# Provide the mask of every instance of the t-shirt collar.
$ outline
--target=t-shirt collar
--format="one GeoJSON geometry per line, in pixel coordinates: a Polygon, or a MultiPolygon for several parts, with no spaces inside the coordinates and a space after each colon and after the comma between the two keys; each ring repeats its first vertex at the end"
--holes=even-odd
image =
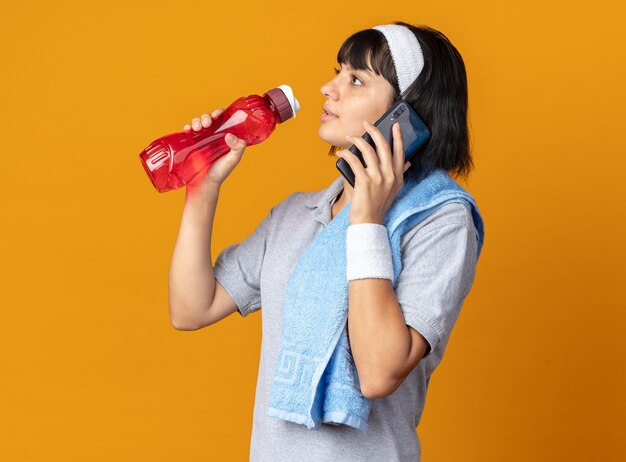
{"type": "Polygon", "coordinates": [[[310,193],[309,197],[305,201],[306,206],[312,209],[322,209],[326,207],[330,208],[332,201],[337,197],[344,186],[344,177],[340,174],[327,188],[310,193]]]}

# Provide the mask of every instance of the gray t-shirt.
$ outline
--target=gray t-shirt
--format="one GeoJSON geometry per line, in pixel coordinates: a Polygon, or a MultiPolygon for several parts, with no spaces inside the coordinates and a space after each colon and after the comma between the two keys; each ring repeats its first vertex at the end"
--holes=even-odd
{"type": "Polygon", "coordinates": [[[250,460],[254,462],[311,461],[420,461],[421,447],[416,430],[423,411],[430,376],[440,362],[464,300],[472,285],[476,272],[478,238],[469,208],[463,203],[447,203],[404,234],[401,243],[402,269],[394,289],[407,324],[422,334],[430,345],[429,351],[399,387],[389,396],[372,400],[367,432],[343,425],[322,424],[321,428],[308,430],[307,426],[267,416],[267,404],[276,360],[280,347],[286,285],[298,259],[316,236],[331,220],[331,206],[343,188],[343,176],[339,175],[327,188],[312,192],[295,192],[273,207],[254,232],[243,241],[226,247],[217,257],[214,267],[215,277],[237,304],[243,317],[262,308],[262,341],[256,391],[250,451],[250,460]]]}

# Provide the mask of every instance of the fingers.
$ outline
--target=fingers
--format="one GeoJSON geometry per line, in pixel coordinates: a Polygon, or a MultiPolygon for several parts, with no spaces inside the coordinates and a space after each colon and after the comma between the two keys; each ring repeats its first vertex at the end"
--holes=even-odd
{"type": "Polygon", "coordinates": [[[200,118],[193,118],[191,124],[187,124],[184,126],[184,130],[187,131],[191,130],[193,128],[194,132],[199,130],[203,127],[208,127],[210,124],[210,117],[208,117],[208,123],[207,120],[207,114],[203,114],[200,118]]]}
{"type": "Polygon", "coordinates": [[[401,130],[399,124],[395,123],[392,127],[393,137],[393,157],[392,161],[393,165],[393,170],[399,174],[395,176],[400,176],[399,173],[400,172],[404,173],[408,167],[407,166],[408,162],[405,161],[404,156],[404,149],[401,130]]]}
{"type": "Polygon", "coordinates": [[[212,117],[208,114],[203,114],[201,117],[201,126],[205,128],[211,125],[212,117]]]}
{"type": "Polygon", "coordinates": [[[337,151],[337,156],[343,159],[348,163],[352,170],[355,176],[355,187],[356,185],[356,181],[360,183],[365,180],[367,176],[366,169],[358,158],[348,149],[337,151]]]}
{"type": "MultiPolygon", "coordinates": [[[[368,168],[364,168],[364,174],[368,175],[374,179],[379,179],[383,177],[380,170],[379,161],[377,154],[368,142],[363,139],[364,138],[347,136],[346,139],[352,142],[360,151],[368,168]]],[[[346,156],[352,156],[358,160],[358,158],[351,153],[346,156]]]]}
{"type": "Polygon", "coordinates": [[[200,129],[209,127],[211,124],[213,119],[218,117],[224,110],[223,108],[218,108],[213,111],[210,115],[207,113],[202,114],[199,118],[193,118],[191,124],[186,124],[183,128],[186,132],[192,129],[195,131],[199,131],[200,129]]]}
{"type": "Polygon", "coordinates": [[[245,140],[241,138],[237,138],[234,134],[229,133],[224,138],[227,145],[230,149],[240,155],[244,151],[247,146],[247,144],[245,140]]]}
{"type": "MultiPolygon", "coordinates": [[[[368,134],[372,137],[376,147],[376,152],[380,165],[379,169],[383,177],[390,177],[393,173],[395,171],[392,156],[391,148],[379,128],[365,121],[364,121],[363,125],[368,134]]],[[[392,136],[395,136],[394,132],[392,126],[392,136]]]]}

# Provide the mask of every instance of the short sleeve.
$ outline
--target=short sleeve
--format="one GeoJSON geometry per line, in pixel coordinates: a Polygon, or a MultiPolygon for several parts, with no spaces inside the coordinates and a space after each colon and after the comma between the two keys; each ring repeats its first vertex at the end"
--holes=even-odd
{"type": "Polygon", "coordinates": [[[273,210],[273,207],[268,214],[251,234],[243,241],[224,248],[217,258],[214,265],[214,275],[216,279],[228,293],[237,305],[240,315],[244,317],[261,308],[261,299],[260,282],[261,270],[265,254],[273,210]]]}
{"type": "Polygon", "coordinates": [[[407,325],[415,329],[426,338],[430,347],[424,357],[428,357],[441,341],[448,338],[457,319],[463,302],[471,287],[476,273],[477,255],[477,238],[473,223],[469,222],[457,222],[425,227],[412,235],[405,244],[401,253],[403,266],[396,282],[395,292],[407,325]]]}

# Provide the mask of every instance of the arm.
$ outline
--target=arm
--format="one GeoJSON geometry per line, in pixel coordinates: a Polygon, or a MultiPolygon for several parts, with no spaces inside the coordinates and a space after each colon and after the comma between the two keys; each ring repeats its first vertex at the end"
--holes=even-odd
{"type": "Polygon", "coordinates": [[[385,396],[395,390],[424,356],[432,353],[428,348],[434,348],[439,342],[448,338],[459,314],[464,299],[470,290],[475,275],[477,259],[477,242],[474,228],[464,217],[465,209],[451,205],[447,211],[462,214],[457,217],[450,216],[444,224],[432,224],[427,228],[423,228],[408,241],[402,256],[403,268],[394,289],[388,279],[357,279],[349,282],[349,319],[350,341],[364,395],[370,394],[375,397],[385,396]]]}
{"type": "Polygon", "coordinates": [[[349,282],[349,305],[348,326],[351,349],[357,370],[363,395],[369,398],[377,398],[387,396],[397,389],[426,352],[429,346],[424,337],[411,327],[407,326],[399,304],[389,279],[358,279],[349,282]]]}
{"type": "Polygon", "coordinates": [[[219,186],[208,188],[207,194],[198,194],[187,191],[181,223],[170,266],[168,298],[171,324],[178,330],[194,330],[214,322],[236,311],[237,307],[226,291],[216,283],[212,262],[211,249],[212,228],[219,195],[219,186]]]}
{"type": "MultiPolygon", "coordinates": [[[[178,330],[194,330],[213,323],[236,311],[237,305],[224,289],[216,280],[213,268],[211,254],[212,227],[221,185],[239,163],[246,147],[246,140],[238,139],[231,141],[225,139],[230,152],[216,160],[203,174],[198,175],[186,185],[186,194],[182,220],[169,271],[168,301],[172,325],[178,330]]],[[[191,125],[186,125],[183,129],[199,131],[202,127],[209,127],[214,119],[225,110],[218,108],[210,114],[203,114],[201,118],[194,118],[191,125]]]]}

